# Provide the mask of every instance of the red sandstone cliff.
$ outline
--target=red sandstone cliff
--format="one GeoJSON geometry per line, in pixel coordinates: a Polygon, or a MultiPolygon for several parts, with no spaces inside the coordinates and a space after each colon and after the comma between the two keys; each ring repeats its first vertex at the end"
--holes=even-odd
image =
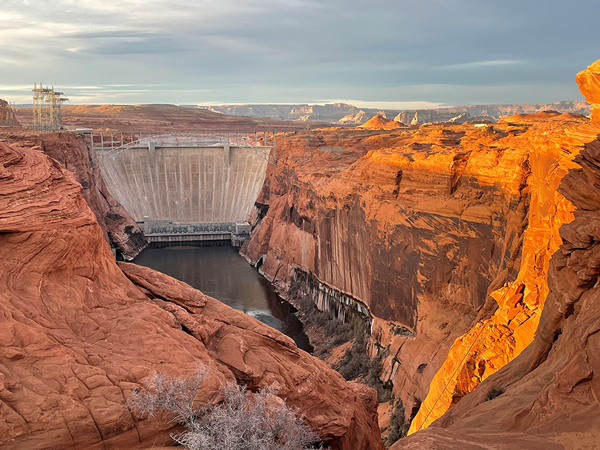
{"type": "MultiPolygon", "coordinates": [[[[413,431],[428,425],[455,405],[436,425],[448,427],[449,432],[427,431],[407,440],[407,448],[468,448],[479,438],[492,448],[533,448],[537,438],[518,434],[513,441],[508,432],[522,432],[537,420],[539,433],[564,423],[562,440],[578,439],[564,431],[578,429],[564,419],[575,411],[574,404],[565,409],[565,415],[544,423],[540,407],[528,414],[538,393],[520,389],[507,414],[489,404],[478,406],[483,415],[470,421],[469,405],[480,404],[489,392],[489,381],[504,373],[500,387],[517,382],[546,358],[553,338],[570,345],[558,335],[557,323],[570,314],[575,293],[568,293],[568,284],[592,286],[596,281],[593,257],[578,250],[593,252],[595,245],[590,232],[577,230],[568,240],[563,233],[582,208],[564,186],[569,184],[581,158],[589,160],[584,169],[590,180],[595,179],[595,159],[585,155],[600,131],[600,125],[577,115],[542,114],[514,116],[492,127],[477,128],[465,125],[423,127],[419,129],[386,132],[348,131],[324,131],[313,134],[311,142],[317,142],[313,161],[302,160],[304,141],[301,136],[289,135],[279,143],[280,164],[270,173],[253,217],[256,228],[246,254],[285,295],[293,295],[296,289],[312,295],[319,307],[335,315],[366,314],[372,325],[372,351],[384,351],[383,378],[394,382],[394,391],[405,403],[407,419],[415,417],[413,431]],[[552,255],[559,249],[573,256],[560,286],[553,285],[552,255]],[[466,425],[481,432],[475,437],[459,439],[466,425]],[[570,303],[557,303],[551,289],[557,288],[570,303]],[[509,373],[501,368],[517,367],[509,373]]],[[[585,364],[570,371],[567,362],[577,351],[566,350],[535,384],[550,383],[553,368],[563,367],[562,377],[566,396],[591,373],[585,364]]],[[[595,65],[578,77],[592,86],[596,81],[595,65]]],[[[583,386],[583,396],[571,395],[595,411],[596,406],[583,386]]],[[[578,191],[593,193],[593,184],[579,180],[578,191]]],[[[595,433],[592,419],[581,420],[581,428],[595,433]]],[[[549,414],[557,407],[540,398],[549,414]]],[[[548,448],[548,438],[539,438],[540,448],[548,448]]],[[[585,340],[581,328],[570,335],[585,340]]],[[[593,104],[593,93],[584,93],[593,104]]],[[[580,226],[591,223],[588,216],[580,226]]]]}
{"type": "Polygon", "coordinates": [[[434,126],[385,132],[343,130],[314,132],[311,138],[315,156],[313,160],[303,160],[305,135],[288,135],[278,140],[280,163],[269,174],[252,219],[256,226],[246,254],[285,296],[300,290],[313,296],[321,309],[329,310],[332,316],[364,314],[371,322],[372,351],[384,352],[383,379],[394,382],[394,392],[406,405],[406,419],[413,419],[430,391],[431,382],[442,367],[447,372],[438,379],[445,397],[441,403],[433,392],[436,411],[426,410],[427,420],[434,420],[491,374],[518,355],[533,339],[547,293],[545,281],[549,259],[560,244],[558,227],[571,219],[572,205],[555,191],[582,145],[593,139],[598,131],[581,116],[553,116],[553,120],[516,120],[480,129],[470,125],[434,126]],[[458,337],[463,340],[454,351],[457,356],[448,355],[458,337]],[[472,348],[473,337],[484,346],[472,348]]]}
{"type": "Polygon", "coordinates": [[[277,381],[281,387],[280,395],[306,415],[309,424],[335,449],[381,449],[382,445],[377,426],[375,391],[345,380],[319,360],[298,349],[290,338],[170,277],[151,270],[126,263],[117,266],[95,217],[81,194],[81,188],[73,174],[35,147],[24,148],[0,142],[0,344],[0,447],[5,450],[143,448],[169,443],[169,424],[156,420],[137,420],[125,407],[125,397],[140,381],[155,372],[191,374],[200,360],[215,368],[210,390],[203,392],[203,401],[218,399],[218,383],[232,379],[255,388],[277,381]]]}
{"type": "Polygon", "coordinates": [[[15,143],[23,147],[30,148],[35,147],[59,162],[68,170],[72,172],[82,187],[81,193],[94,213],[98,222],[104,231],[107,239],[127,260],[132,259],[147,246],[147,241],[138,225],[132,217],[112,196],[108,191],[101,174],[99,165],[93,161],[93,157],[88,140],[84,137],[71,133],[38,133],[10,130],[0,135],[0,142],[15,143]]]}

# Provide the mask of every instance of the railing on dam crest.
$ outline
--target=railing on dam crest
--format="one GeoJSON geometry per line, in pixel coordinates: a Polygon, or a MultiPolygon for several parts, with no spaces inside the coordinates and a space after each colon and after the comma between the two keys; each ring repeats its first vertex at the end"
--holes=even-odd
{"type": "Polygon", "coordinates": [[[215,131],[181,132],[126,132],[104,131],[91,131],[90,136],[91,147],[96,155],[94,162],[100,158],[112,158],[123,152],[134,148],[173,147],[196,147],[200,148],[221,147],[237,147],[254,153],[274,165],[277,163],[276,152],[276,132],[215,131]]]}

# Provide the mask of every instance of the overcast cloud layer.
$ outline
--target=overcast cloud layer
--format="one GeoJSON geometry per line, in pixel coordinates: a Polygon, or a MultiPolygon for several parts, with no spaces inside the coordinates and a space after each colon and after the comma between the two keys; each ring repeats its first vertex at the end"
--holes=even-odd
{"type": "Polygon", "coordinates": [[[74,103],[165,103],[190,104],[259,103],[317,103],[344,101],[360,105],[410,108],[443,105],[503,103],[530,103],[582,99],[574,80],[576,73],[600,57],[600,34],[597,29],[600,6],[599,0],[397,0],[393,1],[309,0],[0,0],[0,97],[19,103],[30,103],[32,84],[40,81],[64,91],[74,103]]]}

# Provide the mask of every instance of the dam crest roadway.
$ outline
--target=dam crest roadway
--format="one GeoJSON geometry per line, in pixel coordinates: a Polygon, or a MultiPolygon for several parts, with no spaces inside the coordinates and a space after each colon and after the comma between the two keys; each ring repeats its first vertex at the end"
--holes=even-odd
{"type": "Polygon", "coordinates": [[[244,223],[256,200],[264,181],[268,164],[276,164],[275,143],[275,133],[255,132],[133,133],[95,132],[89,131],[94,156],[93,163],[99,165],[108,189],[142,227],[150,242],[174,242],[205,240],[223,240],[229,236],[235,244],[249,235],[250,226],[244,223]]]}

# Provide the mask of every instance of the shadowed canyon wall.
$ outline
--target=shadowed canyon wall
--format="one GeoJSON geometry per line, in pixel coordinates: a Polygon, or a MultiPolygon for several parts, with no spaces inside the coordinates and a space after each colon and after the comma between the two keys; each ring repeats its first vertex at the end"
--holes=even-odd
{"type": "MultiPolygon", "coordinates": [[[[21,144],[0,142],[0,284],[0,446],[3,450],[126,449],[143,448],[172,443],[169,433],[175,430],[166,415],[143,420],[129,412],[124,402],[130,391],[156,372],[177,375],[191,375],[200,361],[214,369],[198,400],[202,404],[220,401],[219,385],[233,380],[254,390],[275,382],[280,386],[279,395],[291,406],[297,406],[308,423],[332,449],[383,449],[377,424],[376,391],[360,384],[348,382],[321,361],[298,349],[290,338],[243,313],[226,306],[183,283],[151,269],[127,263],[117,265],[95,216],[81,194],[82,188],[75,176],[25,138],[21,144]]],[[[53,138],[70,148],[74,135],[62,134],[40,137],[47,146],[46,137],[53,138]]]]}
{"type": "Polygon", "coordinates": [[[555,191],[561,179],[574,164],[572,160],[584,143],[594,138],[593,129],[585,130],[587,119],[575,114],[539,114],[480,128],[471,125],[437,126],[374,132],[363,130],[324,130],[313,133],[314,160],[303,160],[304,135],[288,135],[279,139],[280,163],[268,176],[252,218],[256,226],[246,254],[285,296],[294,296],[294,290],[321,292],[319,304],[335,316],[339,314],[342,293],[346,310],[354,310],[366,316],[371,326],[371,353],[383,355],[382,379],[394,383],[394,393],[404,402],[407,420],[414,418],[429,393],[432,380],[442,366],[451,375],[460,375],[452,387],[436,378],[449,402],[433,401],[439,413],[425,413],[430,417],[440,414],[489,375],[515,357],[533,338],[547,291],[545,281],[549,258],[559,245],[558,226],[571,220],[572,205],[555,191]],[[482,343],[475,356],[466,354],[474,341],[482,343]],[[312,281],[308,290],[299,279],[312,281]],[[462,349],[453,344],[459,338],[462,349]]]}

